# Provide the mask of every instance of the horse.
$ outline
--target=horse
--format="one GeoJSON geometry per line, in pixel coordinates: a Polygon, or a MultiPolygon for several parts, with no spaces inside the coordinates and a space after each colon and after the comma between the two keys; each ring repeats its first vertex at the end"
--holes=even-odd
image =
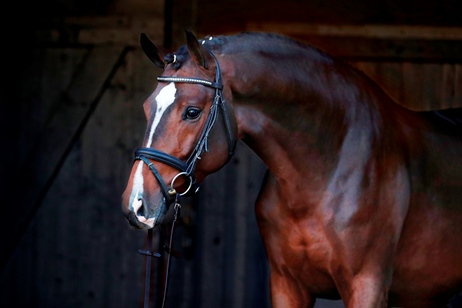
{"type": "Polygon", "coordinates": [[[156,45],[142,32],[139,44],[149,60],[164,70],[154,91],[143,104],[147,125],[142,147],[135,151],[135,158],[122,199],[122,211],[133,228],[151,230],[162,222],[169,207],[181,197],[194,194],[207,175],[219,171],[231,158],[239,140],[247,144],[262,160],[267,168],[255,205],[257,224],[265,247],[270,269],[270,296],[273,307],[313,307],[317,298],[341,299],[347,307],[443,307],[462,289],[462,117],[450,119],[450,115],[462,115],[461,109],[420,112],[408,109],[390,98],[382,88],[359,70],[318,48],[286,36],[272,33],[248,32],[197,39],[193,32],[186,30],[186,43],[174,53],[156,45]]]}

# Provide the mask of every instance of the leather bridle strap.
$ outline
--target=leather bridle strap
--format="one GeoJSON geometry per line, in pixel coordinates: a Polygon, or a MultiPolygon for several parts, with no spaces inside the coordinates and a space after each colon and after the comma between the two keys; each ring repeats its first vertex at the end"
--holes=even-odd
{"type": "MultiPolygon", "coordinates": [[[[145,308],[149,308],[150,283],[151,277],[150,273],[151,269],[151,257],[162,257],[159,253],[152,251],[152,228],[147,230],[147,250],[141,249],[138,250],[138,253],[142,254],[147,256],[146,262],[145,273],[144,307],[145,308]]],[[[176,201],[174,207],[174,217],[170,233],[169,244],[170,253],[168,254],[167,259],[166,271],[164,283],[164,287],[162,301],[162,308],[164,308],[166,303],[168,289],[168,285],[170,269],[171,255],[172,255],[171,251],[173,248],[172,242],[173,242],[174,227],[180,215],[181,206],[176,198],[176,201]]],[[[178,194],[176,196],[178,199],[178,194]]]]}
{"type": "MultiPolygon", "coordinates": [[[[151,262],[151,258],[147,257],[145,262],[146,262],[145,279],[145,283],[144,304],[144,308],[148,308],[149,302],[149,297],[150,283],[151,277],[150,279],[151,262]]],[[[152,249],[152,229],[149,229],[148,232],[147,236],[148,246],[148,252],[151,253],[152,249]]],[[[139,253],[146,253],[142,250],[138,250],[139,253]]]]}
{"type": "Polygon", "coordinates": [[[157,170],[154,166],[152,162],[151,162],[146,158],[142,155],[138,155],[136,158],[141,160],[145,163],[146,163],[158,182],[162,193],[166,200],[166,202],[170,204],[172,202],[169,202],[173,197],[176,193],[175,191],[170,191],[168,187],[165,183],[157,170]]]}
{"type": "Polygon", "coordinates": [[[149,168],[156,179],[160,187],[162,193],[168,206],[174,201],[174,197],[176,193],[175,189],[170,188],[166,185],[158,171],[154,166],[154,165],[149,159],[157,160],[179,170],[181,172],[185,172],[188,166],[182,161],[172,156],[160,151],[154,149],[148,148],[140,148],[135,151],[135,159],[143,161],[149,168]]]}
{"type": "MultiPolygon", "coordinates": [[[[170,267],[171,257],[172,253],[171,252],[168,254],[167,259],[166,272],[165,276],[164,287],[162,303],[162,308],[164,308],[166,303],[167,296],[168,290],[168,284],[170,271],[170,267]]],[[[173,243],[172,245],[173,240],[174,228],[180,214],[181,206],[177,201],[174,206],[175,214],[174,212],[174,217],[170,233],[169,246],[170,251],[173,249],[173,243]]]]}
{"type": "Polygon", "coordinates": [[[143,156],[147,158],[154,159],[158,161],[166,164],[180,171],[186,171],[188,165],[184,162],[175,157],[155,149],[149,148],[140,148],[135,151],[135,156],[143,156]]]}

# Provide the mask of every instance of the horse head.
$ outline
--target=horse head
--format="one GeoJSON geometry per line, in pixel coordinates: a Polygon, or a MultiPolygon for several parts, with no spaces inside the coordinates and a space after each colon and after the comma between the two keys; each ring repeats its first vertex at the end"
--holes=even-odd
{"type": "Polygon", "coordinates": [[[157,78],[159,84],[143,105],[147,126],[142,147],[135,151],[135,161],[129,177],[127,186],[122,196],[122,208],[131,226],[142,229],[150,229],[161,222],[169,206],[180,196],[192,194],[197,191],[199,185],[207,175],[217,171],[227,163],[233,154],[237,139],[237,123],[232,107],[226,99],[231,91],[222,85],[220,65],[216,58],[190,31],[186,31],[187,45],[182,47],[175,53],[169,53],[155,44],[143,33],[140,38],[141,47],[149,59],[157,66],[164,69],[163,74],[157,78]]]}

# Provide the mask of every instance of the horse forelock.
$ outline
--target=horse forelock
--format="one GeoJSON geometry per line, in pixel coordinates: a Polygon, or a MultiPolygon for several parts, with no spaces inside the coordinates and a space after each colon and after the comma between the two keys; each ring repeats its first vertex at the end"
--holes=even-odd
{"type": "Polygon", "coordinates": [[[189,54],[186,46],[181,46],[176,52],[168,53],[164,58],[164,63],[169,64],[173,64],[174,69],[176,70],[180,69],[183,63],[186,62],[189,57],[189,54]]]}

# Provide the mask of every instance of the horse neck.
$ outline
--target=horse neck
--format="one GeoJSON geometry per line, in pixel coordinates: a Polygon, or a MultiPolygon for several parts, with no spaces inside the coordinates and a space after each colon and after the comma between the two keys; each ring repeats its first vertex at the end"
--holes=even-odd
{"type": "Polygon", "coordinates": [[[361,89],[362,77],[348,68],[325,62],[311,63],[308,68],[300,68],[285,73],[276,67],[287,67],[288,63],[280,63],[264,62],[257,57],[246,57],[244,62],[234,63],[233,77],[230,87],[232,89],[233,103],[239,127],[240,138],[252,148],[276,176],[287,179],[296,175],[315,178],[320,174],[328,174],[337,163],[345,140],[354,131],[357,136],[363,135],[370,139],[371,128],[364,125],[366,118],[379,111],[378,101],[371,90],[361,89]],[[310,169],[300,170],[300,162],[309,162],[310,169]]]}

